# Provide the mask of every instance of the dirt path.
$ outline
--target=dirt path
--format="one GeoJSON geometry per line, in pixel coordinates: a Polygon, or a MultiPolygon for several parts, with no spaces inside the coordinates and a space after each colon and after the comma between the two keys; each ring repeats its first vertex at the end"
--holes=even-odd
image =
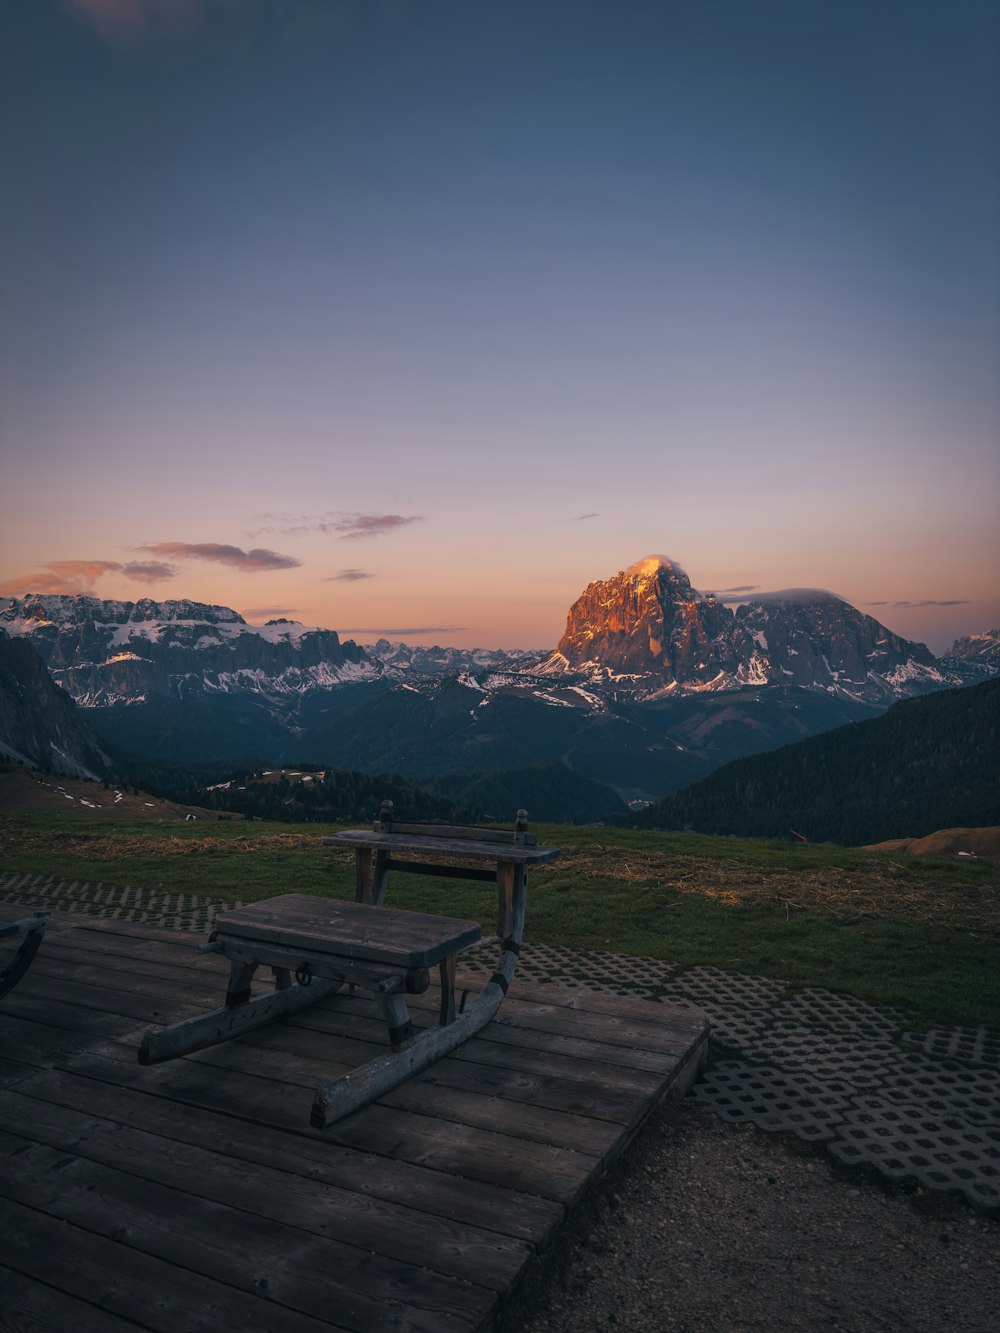
{"type": "Polygon", "coordinates": [[[599,1333],[810,1333],[813,1329],[860,1333],[993,1333],[1000,1327],[1000,1224],[952,1201],[888,1192],[883,1186],[843,1175],[821,1154],[796,1140],[726,1124],[690,1100],[670,1105],[629,1154],[543,1268],[531,1276],[518,1304],[501,1325],[502,1333],[599,1333]]]}

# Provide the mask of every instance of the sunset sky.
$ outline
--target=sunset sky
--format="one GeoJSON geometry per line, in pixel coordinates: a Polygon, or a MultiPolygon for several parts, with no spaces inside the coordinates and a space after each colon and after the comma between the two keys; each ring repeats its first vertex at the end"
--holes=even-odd
{"type": "Polygon", "coordinates": [[[254,622],[282,614],[358,637],[524,647],[552,646],[579,591],[654,551],[676,558],[701,590],[822,586],[940,653],[958,636],[1000,625],[1000,22],[995,4],[967,0],[66,0],[13,0],[0,10],[0,443],[0,592],[85,591],[106,598],[189,598],[232,606],[254,622]]]}

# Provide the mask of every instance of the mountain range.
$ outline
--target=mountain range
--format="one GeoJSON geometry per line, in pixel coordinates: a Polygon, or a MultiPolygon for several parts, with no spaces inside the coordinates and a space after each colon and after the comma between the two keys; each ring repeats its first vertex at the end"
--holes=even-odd
{"type": "Polygon", "coordinates": [[[606,792],[608,812],[655,799],[699,779],[733,759],[776,748],[846,723],[874,717],[895,701],[980,680],[1000,670],[1000,633],[963,640],[942,661],[827,591],[794,589],[735,604],[696,591],[679,565],[662,557],[649,557],[606,580],[590,584],[569,610],[565,634],[552,652],[421,647],[383,640],[366,649],[332,631],[280,618],[256,627],[228,608],[187,601],[109,601],[83,596],[29,595],[0,604],[0,629],[34,648],[55,681],[77,703],[102,745],[175,766],[306,762],[449,783],[450,794],[488,792],[498,801],[538,767],[537,791],[554,794],[562,773],[568,803],[571,788],[591,816],[606,792]]]}
{"type": "Polygon", "coordinates": [[[329,690],[348,681],[373,680],[382,675],[380,666],[352,641],[343,644],[334,630],[310,629],[287,619],[272,620],[263,626],[250,626],[235,610],[188,601],[108,601],[86,596],[33,595],[11,600],[0,611],[0,628],[30,641],[56,680],[84,708],[146,702],[152,695],[180,698],[221,693],[270,695],[277,701],[316,691],[329,690]]]}

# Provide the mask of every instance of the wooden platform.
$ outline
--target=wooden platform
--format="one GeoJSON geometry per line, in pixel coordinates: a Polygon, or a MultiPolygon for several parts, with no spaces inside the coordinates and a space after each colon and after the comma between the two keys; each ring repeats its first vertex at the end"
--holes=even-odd
{"type": "MultiPolygon", "coordinates": [[[[215,956],[197,956],[195,936],[80,917],[55,916],[31,970],[0,1006],[0,1320],[5,1328],[234,1333],[310,1333],[314,1330],[463,1332],[489,1328],[534,1254],[545,1249],[571,1210],[662,1098],[689,1085],[707,1054],[707,1027],[687,1012],[641,1001],[514,983],[497,1019],[456,1052],[383,1099],[322,1132],[309,1128],[309,1106],[317,1084],[370,1058],[386,1042],[385,1027],[372,1000],[337,996],[257,1033],[163,1066],[143,1068],[136,1051],[149,1024],[167,1023],[216,1004],[229,968],[215,956]]],[[[435,1022],[439,992],[434,988],[411,1004],[415,1024],[435,1022]]]]}

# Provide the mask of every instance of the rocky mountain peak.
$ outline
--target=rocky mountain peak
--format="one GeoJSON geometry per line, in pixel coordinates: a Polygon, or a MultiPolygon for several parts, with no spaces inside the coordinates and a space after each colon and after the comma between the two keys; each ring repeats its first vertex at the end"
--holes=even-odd
{"type": "Polygon", "coordinates": [[[857,701],[882,702],[958,683],[942,672],[926,646],[905,640],[834,594],[822,589],[792,588],[756,595],[733,608],[695,590],[683,568],[666,557],[650,555],[606,580],[592,582],[569,610],[565,634],[542,670],[550,674],[574,670],[652,695],[669,691],[732,690],[747,686],[796,685],[824,691],[857,701]]]}
{"type": "Polygon", "coordinates": [[[634,563],[621,572],[624,576],[638,579],[659,576],[689,584],[690,582],[686,573],[678,564],[665,555],[659,554],[651,554],[634,563]]]}
{"type": "Polygon", "coordinates": [[[617,675],[656,675],[668,686],[680,677],[693,683],[706,684],[730,663],[731,651],[724,651],[725,664],[721,661],[715,644],[722,630],[726,613],[714,597],[704,598],[695,591],[684,569],[664,556],[648,556],[609,579],[591,583],[569,611],[566,630],[556,650],[571,667],[594,663],[617,675]]]}
{"type": "Polygon", "coordinates": [[[968,660],[986,664],[995,667],[1000,667],[1000,629],[993,629],[956,640],[949,652],[949,657],[968,660]]]}

